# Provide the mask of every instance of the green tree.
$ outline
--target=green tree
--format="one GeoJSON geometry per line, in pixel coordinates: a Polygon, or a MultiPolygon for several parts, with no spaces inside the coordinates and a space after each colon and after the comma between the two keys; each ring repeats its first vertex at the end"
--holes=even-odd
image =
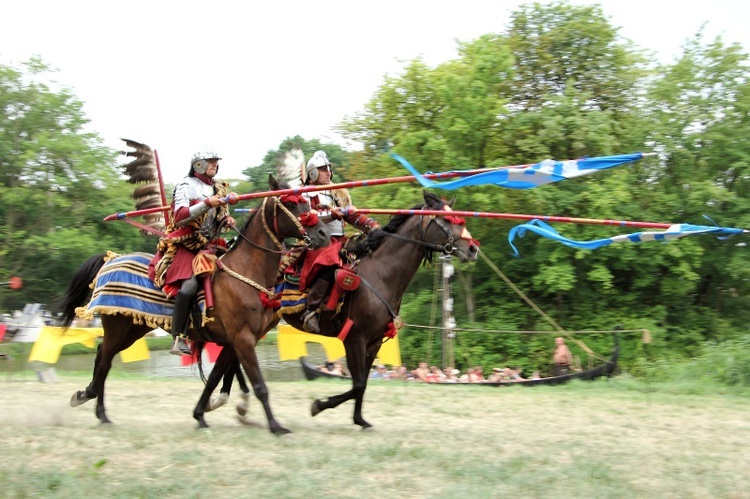
{"type": "Polygon", "coordinates": [[[132,237],[136,229],[129,229],[130,238],[109,223],[105,229],[103,221],[104,215],[121,210],[128,197],[116,167],[114,152],[102,146],[98,135],[84,131],[87,120],[82,111],[82,103],[66,88],[62,88],[49,78],[50,69],[38,59],[30,59],[22,69],[0,65],[0,180],[0,236],[3,242],[0,252],[0,281],[17,274],[24,279],[24,288],[16,293],[4,289],[0,295],[0,309],[22,307],[25,302],[49,303],[59,294],[77,266],[88,256],[107,249],[125,250],[139,246],[145,238],[132,237]],[[118,249],[115,240],[124,242],[118,249]]]}
{"type": "MultiPolygon", "coordinates": [[[[747,85],[741,53],[714,43],[705,46],[699,36],[680,61],[664,67],[649,67],[646,54],[621,37],[597,6],[580,7],[557,3],[524,5],[514,13],[506,31],[461,44],[460,58],[430,69],[419,58],[406,64],[401,75],[388,77],[362,112],[342,122],[340,129],[347,137],[364,143],[363,155],[379,177],[404,174],[382,151],[392,147],[421,171],[473,168],[655,150],[661,156],[590,177],[521,192],[501,191],[494,187],[466,189],[459,193],[459,209],[545,214],[580,217],[700,223],[702,213],[747,224],[746,179],[747,85]]],[[[531,235],[518,243],[523,257],[513,259],[503,237],[513,222],[470,221],[470,230],[482,243],[482,249],[525,294],[567,329],[607,329],[616,325],[651,328],[655,345],[685,348],[729,331],[732,320],[720,320],[718,310],[747,310],[745,257],[730,244],[697,238],[670,244],[616,245],[595,252],[576,250],[531,235]]],[[[504,284],[488,276],[484,262],[470,267],[477,278],[461,293],[479,297],[477,308],[454,309],[460,324],[476,321],[476,327],[507,329],[548,329],[552,327],[504,284]]],[[[540,355],[540,340],[474,335],[457,344],[456,355],[475,356],[473,363],[496,359],[499,351],[511,356],[540,355]]],[[[433,287],[431,273],[419,273],[404,302],[405,321],[425,324],[430,315],[420,291],[433,287]]],[[[559,230],[573,239],[597,239],[624,232],[620,229],[568,225],[559,230]]],[[[367,198],[391,207],[414,191],[404,184],[383,193],[368,188],[367,198]]],[[[431,342],[426,334],[416,333],[417,338],[405,344],[423,348],[431,342]]],[[[591,341],[607,350],[612,347],[609,338],[591,341]]]]}

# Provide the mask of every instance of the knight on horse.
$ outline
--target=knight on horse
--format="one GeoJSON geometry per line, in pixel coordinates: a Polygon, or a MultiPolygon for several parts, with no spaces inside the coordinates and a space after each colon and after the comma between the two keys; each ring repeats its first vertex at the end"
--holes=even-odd
{"type": "Polygon", "coordinates": [[[174,341],[170,352],[176,355],[191,355],[191,350],[185,339],[192,302],[199,288],[199,283],[194,271],[194,261],[199,253],[206,251],[215,252],[226,248],[226,241],[218,235],[221,230],[236,224],[227,207],[227,183],[214,179],[219,169],[219,155],[210,151],[201,151],[192,156],[189,174],[175,186],[173,196],[171,221],[166,230],[167,234],[159,240],[156,253],[149,267],[149,275],[156,285],[162,288],[168,297],[175,297],[171,331],[174,341]]]}
{"type": "MultiPolygon", "coordinates": [[[[344,232],[344,221],[366,233],[380,227],[376,221],[363,215],[358,214],[347,189],[336,189],[305,193],[303,194],[309,201],[311,208],[317,210],[322,220],[330,219],[327,224],[331,232],[331,243],[328,247],[314,250],[306,250],[301,270],[300,289],[303,290],[309,287],[303,320],[303,329],[311,333],[320,333],[318,316],[321,305],[335,279],[335,271],[345,263],[341,256],[347,239],[344,232]]],[[[315,152],[308,162],[302,176],[305,185],[325,185],[331,183],[332,171],[331,164],[325,152],[320,150],[315,152]]]]}

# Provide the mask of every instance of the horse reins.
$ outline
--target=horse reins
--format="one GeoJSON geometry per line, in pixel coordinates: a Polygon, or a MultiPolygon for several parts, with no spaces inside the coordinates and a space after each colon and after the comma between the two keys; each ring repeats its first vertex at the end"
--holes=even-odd
{"type": "MultiPolygon", "coordinates": [[[[433,251],[438,251],[444,254],[452,254],[456,249],[455,245],[453,244],[456,239],[450,230],[442,219],[434,215],[427,216],[428,221],[427,224],[421,223],[420,226],[420,239],[416,239],[403,236],[399,234],[387,232],[384,231],[383,234],[389,237],[419,245],[433,251]],[[433,221],[448,235],[448,242],[444,244],[431,243],[424,241],[424,236],[429,225],[433,221]]],[[[426,216],[421,215],[422,219],[426,216]]]]}
{"type": "MultiPolygon", "coordinates": [[[[400,240],[413,243],[425,247],[434,251],[439,251],[444,254],[450,254],[457,249],[453,244],[455,238],[450,230],[446,225],[444,220],[436,216],[427,216],[428,220],[427,224],[420,223],[420,239],[415,239],[403,236],[399,234],[387,232],[382,232],[388,236],[400,240]],[[427,228],[432,221],[435,221],[438,226],[448,235],[448,242],[443,245],[425,242],[424,238],[427,228]]],[[[362,276],[360,276],[361,283],[363,284],[381,301],[393,318],[399,317],[398,315],[388,303],[380,292],[376,289],[362,276]]],[[[424,214],[420,217],[424,218],[424,214]]]]}
{"type": "MultiPolygon", "coordinates": [[[[241,232],[235,228],[235,230],[243,240],[252,246],[263,251],[276,254],[287,254],[293,250],[287,250],[282,242],[277,238],[275,233],[270,228],[267,222],[266,215],[266,206],[269,198],[265,198],[261,206],[261,218],[264,229],[266,233],[280,250],[275,250],[267,248],[249,239],[241,232]]],[[[279,230],[278,223],[277,208],[280,208],[289,218],[296,227],[306,245],[310,243],[310,239],[298,218],[277,198],[273,196],[274,204],[273,211],[274,229],[277,234],[279,230]]],[[[257,289],[261,292],[266,294],[271,299],[274,295],[273,291],[227,267],[223,262],[223,254],[217,261],[217,266],[229,275],[257,289]]]]}

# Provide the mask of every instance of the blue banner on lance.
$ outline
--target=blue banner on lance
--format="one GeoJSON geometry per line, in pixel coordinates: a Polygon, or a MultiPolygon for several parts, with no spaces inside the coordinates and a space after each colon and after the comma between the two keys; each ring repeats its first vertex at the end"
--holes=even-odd
{"type": "Polygon", "coordinates": [[[418,172],[406,159],[394,153],[390,155],[402,164],[416,179],[424,188],[437,188],[445,190],[453,190],[468,186],[492,185],[515,189],[527,189],[567,179],[579,177],[641,159],[645,154],[640,153],[599,157],[565,161],[545,160],[532,165],[504,167],[500,169],[486,171],[452,181],[440,182],[431,181],[418,172]]]}
{"type": "Polygon", "coordinates": [[[608,238],[586,241],[577,241],[563,237],[553,228],[540,220],[536,219],[530,222],[513,227],[510,231],[508,236],[509,242],[515,254],[520,255],[513,243],[516,237],[523,238],[527,230],[556,241],[573,248],[593,250],[619,242],[631,242],[636,243],[648,241],[659,241],[664,242],[692,235],[705,234],[713,234],[724,238],[743,233],[745,229],[714,226],[703,226],[687,224],[674,224],[664,231],[658,232],[642,232],[615,236],[608,238]]]}

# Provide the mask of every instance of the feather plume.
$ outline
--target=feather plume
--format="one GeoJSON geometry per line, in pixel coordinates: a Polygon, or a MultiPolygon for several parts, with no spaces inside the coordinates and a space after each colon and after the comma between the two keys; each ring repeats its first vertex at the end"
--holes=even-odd
{"type": "MultiPolygon", "coordinates": [[[[162,206],[162,193],[159,181],[159,176],[155,154],[152,148],[147,145],[128,139],[122,139],[133,151],[122,151],[122,155],[133,159],[122,167],[128,178],[128,182],[137,185],[132,194],[136,210],[142,210],[162,206]]],[[[143,224],[160,231],[164,231],[166,224],[163,212],[144,215],[143,224]]],[[[151,234],[150,232],[141,230],[145,234],[151,234]]]]}
{"type": "Polygon", "coordinates": [[[154,152],[149,146],[129,139],[122,139],[128,147],[134,148],[134,151],[123,151],[122,154],[128,157],[136,158],[124,166],[125,173],[128,175],[130,183],[136,183],[158,181],[158,171],[156,165],[154,152]]]}
{"type": "Polygon", "coordinates": [[[286,152],[278,158],[276,169],[277,180],[286,181],[293,188],[302,186],[302,179],[305,172],[305,163],[304,154],[300,148],[294,148],[286,152]]]}

